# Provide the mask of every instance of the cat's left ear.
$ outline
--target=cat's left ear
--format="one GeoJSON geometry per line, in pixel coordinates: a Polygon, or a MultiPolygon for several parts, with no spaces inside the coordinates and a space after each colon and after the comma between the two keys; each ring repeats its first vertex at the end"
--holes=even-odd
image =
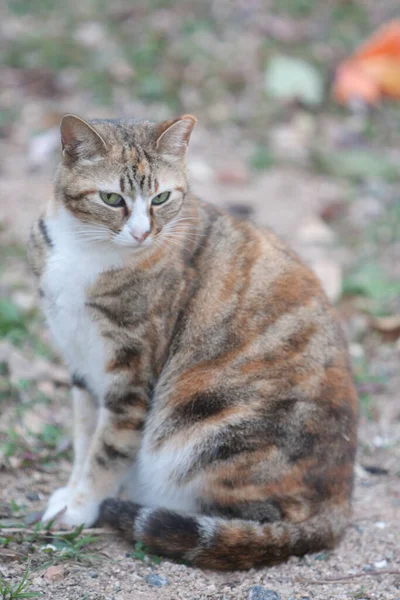
{"type": "Polygon", "coordinates": [[[89,159],[105,154],[107,147],[104,140],[94,127],[79,117],[72,114],[67,114],[62,118],[60,126],[62,145],[62,151],[63,157],[74,162],[79,159],[89,159]]]}
{"type": "Polygon", "coordinates": [[[157,136],[156,143],[156,148],[160,154],[166,155],[172,159],[183,159],[186,153],[190,137],[197,120],[193,115],[184,115],[175,119],[162,122],[157,127],[156,132],[157,136]]]}

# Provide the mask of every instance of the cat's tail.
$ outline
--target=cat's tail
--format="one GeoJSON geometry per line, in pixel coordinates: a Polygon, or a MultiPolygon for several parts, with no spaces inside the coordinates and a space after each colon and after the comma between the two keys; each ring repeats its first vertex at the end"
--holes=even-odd
{"type": "Polygon", "coordinates": [[[145,508],[131,502],[117,499],[106,499],[101,506],[100,519],[102,523],[107,523],[121,531],[131,539],[141,542],[153,553],[176,559],[180,559],[199,567],[217,569],[246,569],[259,565],[275,564],[293,555],[303,555],[309,552],[314,552],[334,546],[342,536],[348,520],[348,506],[336,505],[304,521],[297,523],[282,521],[271,523],[260,523],[253,521],[198,515],[187,515],[161,508],[145,508]]]}

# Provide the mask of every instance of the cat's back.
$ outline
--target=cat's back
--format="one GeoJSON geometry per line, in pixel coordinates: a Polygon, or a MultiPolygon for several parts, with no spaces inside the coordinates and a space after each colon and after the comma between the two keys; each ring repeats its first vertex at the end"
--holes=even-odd
{"type": "Polygon", "coordinates": [[[317,277],[279,237],[266,228],[260,228],[251,222],[237,219],[205,203],[201,203],[202,218],[205,225],[201,243],[193,259],[193,264],[199,279],[195,294],[189,303],[182,334],[186,336],[185,347],[190,346],[189,339],[193,338],[195,348],[199,347],[196,335],[202,336],[209,353],[206,360],[212,360],[237,348],[251,348],[253,342],[265,351],[281,353],[289,348],[298,355],[300,342],[309,355],[317,354],[327,360],[334,352],[346,354],[346,346],[338,321],[317,277]]]}

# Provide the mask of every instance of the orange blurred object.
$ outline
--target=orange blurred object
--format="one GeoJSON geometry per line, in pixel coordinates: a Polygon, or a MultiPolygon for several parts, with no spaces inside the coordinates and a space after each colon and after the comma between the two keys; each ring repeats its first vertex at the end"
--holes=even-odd
{"type": "Polygon", "coordinates": [[[382,27],[347,60],[340,64],[336,73],[333,92],[335,100],[340,103],[345,104],[354,99],[360,99],[369,104],[376,104],[381,97],[386,96],[394,98],[400,98],[400,20],[395,20],[382,27]]]}

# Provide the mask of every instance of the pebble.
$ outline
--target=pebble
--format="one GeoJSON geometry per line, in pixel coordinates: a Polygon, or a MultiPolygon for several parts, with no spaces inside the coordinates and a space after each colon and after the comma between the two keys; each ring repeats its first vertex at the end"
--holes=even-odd
{"type": "Polygon", "coordinates": [[[274,591],[266,588],[260,585],[255,585],[250,587],[248,593],[248,600],[280,600],[280,596],[274,591]]]}
{"type": "Polygon", "coordinates": [[[88,576],[95,579],[96,578],[98,578],[98,572],[94,570],[90,570],[88,573],[88,576]]]}
{"type": "Polygon", "coordinates": [[[374,562],[374,564],[375,568],[379,569],[383,568],[387,566],[387,560],[385,559],[382,560],[374,562]]]}
{"type": "Polygon", "coordinates": [[[31,491],[26,493],[26,498],[31,501],[36,501],[40,500],[40,497],[38,493],[36,492],[31,491]]]}
{"type": "Polygon", "coordinates": [[[163,587],[168,584],[168,579],[155,573],[151,573],[146,577],[146,581],[150,586],[155,587],[163,587]]]}
{"type": "Polygon", "coordinates": [[[64,566],[60,565],[54,565],[47,568],[44,574],[45,579],[48,581],[55,582],[63,580],[65,578],[66,572],[64,566]]]}

